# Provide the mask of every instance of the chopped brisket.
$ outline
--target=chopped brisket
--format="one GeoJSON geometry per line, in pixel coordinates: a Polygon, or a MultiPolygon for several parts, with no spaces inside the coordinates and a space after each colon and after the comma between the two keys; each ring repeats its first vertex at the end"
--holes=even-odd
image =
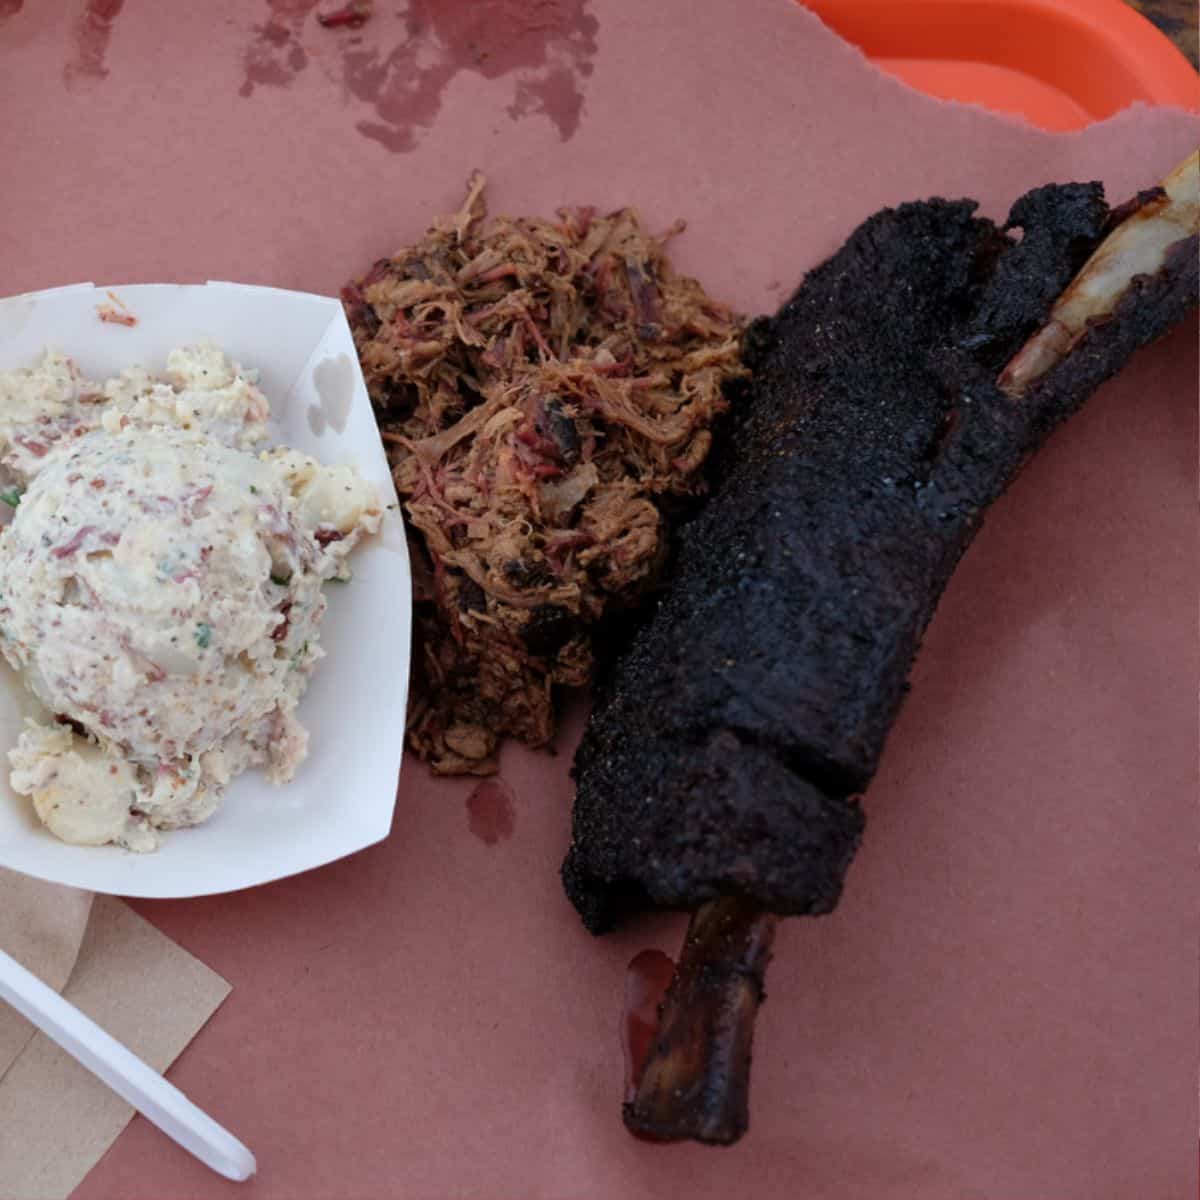
{"type": "Polygon", "coordinates": [[[601,217],[589,209],[560,209],[558,221],[485,219],[482,176],[474,175],[461,212],[439,220],[421,242],[379,262],[342,294],[366,377],[389,447],[394,477],[429,576],[429,602],[417,608],[419,669],[408,724],[410,745],[440,773],[490,773],[499,739],[512,735],[533,746],[547,746],[554,733],[553,687],[585,684],[592,676],[591,628],[610,608],[628,605],[648,587],[661,563],[670,505],[700,493],[714,419],[726,405],[722,385],[739,375],[740,320],[669,266],[664,237],[652,238],[629,208],[601,217]]]}

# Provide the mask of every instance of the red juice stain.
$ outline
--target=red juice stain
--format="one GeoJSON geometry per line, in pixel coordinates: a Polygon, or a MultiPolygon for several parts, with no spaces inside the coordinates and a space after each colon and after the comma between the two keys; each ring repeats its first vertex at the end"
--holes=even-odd
{"type": "Polygon", "coordinates": [[[370,24],[335,20],[333,27],[319,28],[320,12],[309,30],[315,38],[307,48],[300,39],[319,0],[267,0],[268,14],[244,52],[240,95],[250,97],[258,86],[286,86],[315,58],[347,97],[365,109],[355,126],[360,133],[396,153],[412,150],[440,112],[446,87],[462,72],[473,72],[489,80],[514,76],[514,99],[506,110],[512,120],[540,113],[552,121],[564,141],[578,129],[584,103],[580,82],[592,73],[598,21],[588,13],[589,0],[409,0],[408,7],[386,15],[374,9],[370,24]]]}
{"type": "Polygon", "coordinates": [[[124,0],[87,0],[75,21],[72,32],[73,52],[63,68],[63,80],[70,87],[82,82],[104,80],[109,74],[106,59],[114,23],[124,7],[124,0]]]}
{"type": "Polygon", "coordinates": [[[568,67],[557,67],[535,77],[518,81],[515,100],[506,111],[513,120],[532,113],[541,113],[549,117],[559,129],[564,141],[578,128],[583,106],[583,98],[574,75],[568,67]]]}
{"type": "Polygon", "coordinates": [[[369,20],[373,12],[372,0],[350,0],[350,2],[335,10],[318,14],[318,22],[325,28],[345,28],[358,29],[369,20]]]}
{"type": "Polygon", "coordinates": [[[23,9],[23,0],[0,0],[0,21],[6,20],[18,14],[23,9]]]}
{"type": "Polygon", "coordinates": [[[667,954],[655,949],[648,949],[638,953],[631,961],[627,972],[620,1032],[625,1064],[625,1101],[630,1103],[634,1099],[643,1069],[659,1028],[659,1010],[675,972],[675,963],[667,954]]]}
{"type": "Polygon", "coordinates": [[[374,45],[363,47],[364,37],[343,45],[343,83],[350,94],[370,107],[374,116],[357,122],[359,132],[396,152],[414,149],[421,130],[431,126],[439,113],[447,85],[462,72],[473,72],[489,80],[515,74],[515,99],[507,111],[513,120],[537,112],[550,118],[565,141],[577,130],[584,103],[579,81],[591,72],[599,22],[587,12],[588,0],[413,0],[401,14],[402,39],[389,47],[387,26],[374,27],[374,45]]]}
{"type": "Polygon", "coordinates": [[[308,64],[309,56],[300,40],[306,20],[320,0],[266,0],[267,16],[265,23],[254,27],[254,35],[243,54],[243,78],[238,94],[248,98],[258,86],[287,86],[308,64]]]}
{"type": "Polygon", "coordinates": [[[468,825],[471,832],[488,846],[510,839],[515,826],[515,810],[514,795],[509,785],[501,778],[490,778],[480,782],[467,799],[468,825]]]}

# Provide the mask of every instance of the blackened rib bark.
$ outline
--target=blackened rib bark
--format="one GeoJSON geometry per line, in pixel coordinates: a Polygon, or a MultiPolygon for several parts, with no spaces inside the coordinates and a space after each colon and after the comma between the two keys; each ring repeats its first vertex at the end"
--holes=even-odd
{"type": "Polygon", "coordinates": [[[758,323],[747,337],[747,357],[756,372],[709,505],[681,535],[674,584],[602,686],[576,760],[574,835],[563,882],[589,928],[599,932],[644,903],[689,908],[723,894],[739,894],[778,914],[817,913],[832,908],[861,831],[861,814],[852,799],[873,776],[922,633],[982,515],[1048,431],[1139,345],[1164,331],[1195,288],[1176,271],[1143,283],[1138,308],[1089,333],[1096,351],[1057,368],[1020,404],[997,391],[994,370],[1045,317],[1055,296],[1041,281],[1048,276],[1059,290],[1096,244],[1107,216],[1098,184],[1039,190],[1016,204],[1011,220],[1025,232],[1019,243],[973,214],[973,204],[932,201],[883,212],[868,220],[772,320],[758,323]]]}
{"type": "Polygon", "coordinates": [[[1094,248],[1096,236],[1110,214],[1099,189],[1089,184],[1045,185],[1026,194],[1012,206],[1005,230],[1020,229],[1022,240],[1008,248],[982,288],[963,343],[977,361],[999,369],[1014,344],[1023,341],[1043,319],[1094,248]]]}
{"type": "MultiPolygon", "coordinates": [[[[795,775],[770,751],[745,742],[727,729],[694,743],[656,737],[653,727],[622,734],[619,723],[632,709],[622,702],[611,723],[590,729],[577,762],[580,784],[575,807],[575,843],[562,871],[567,891],[589,929],[602,933],[621,916],[652,904],[690,907],[729,892],[740,893],[774,912],[830,912],[839,898],[843,878],[860,840],[863,822],[859,805],[831,798],[795,775]],[[603,793],[616,801],[604,805],[598,798],[610,783],[628,784],[635,791],[603,793]],[[794,897],[788,908],[772,907],[772,901],[785,894],[794,897]],[[636,764],[624,760],[621,746],[644,759],[636,764]]],[[[636,718],[643,724],[657,720],[651,709],[636,718]]]]}
{"type": "Polygon", "coordinates": [[[1133,352],[1179,322],[1196,303],[1200,281],[1200,238],[1192,236],[1179,240],[1168,250],[1162,270],[1155,274],[1135,277],[1110,316],[1092,323],[1072,351],[1031,386],[1018,405],[1032,414],[1025,439],[1031,451],[1080,404],[1076,397],[1085,397],[1117,371],[1133,352]]]}

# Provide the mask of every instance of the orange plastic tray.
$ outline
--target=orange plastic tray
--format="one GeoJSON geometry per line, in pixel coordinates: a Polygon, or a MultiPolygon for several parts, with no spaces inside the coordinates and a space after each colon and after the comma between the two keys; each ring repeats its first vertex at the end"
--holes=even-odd
{"type": "Polygon", "coordinates": [[[1120,110],[1136,100],[1200,109],[1200,76],[1167,37],[1122,0],[800,0],[837,33],[863,50],[877,65],[920,90],[938,97],[975,102],[997,111],[1021,116],[1040,127],[1058,131],[1076,129],[1120,110]]]}

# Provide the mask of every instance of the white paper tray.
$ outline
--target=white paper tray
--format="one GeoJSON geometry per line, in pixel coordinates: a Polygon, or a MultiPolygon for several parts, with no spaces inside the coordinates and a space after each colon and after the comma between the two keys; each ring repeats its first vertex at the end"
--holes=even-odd
{"type": "MultiPolygon", "coordinates": [[[[352,558],[354,580],[346,587],[331,586],[320,640],[328,655],[319,664],[297,714],[311,735],[309,756],[286,787],[272,787],[258,771],[247,772],[231,783],[221,809],[203,826],[166,833],[157,852],[137,855],[114,847],[79,847],[62,844],[38,824],[29,801],[10,791],[6,759],[0,758],[0,865],[49,880],[106,893],[152,897],[183,897],[228,891],[268,882],[336,860],[385,838],[390,828],[401,759],[410,650],[411,587],[404,531],[388,467],[342,306],[333,298],[226,282],[201,285],[74,286],[0,300],[0,369],[32,365],[50,345],[72,356],[90,378],[102,379],[135,362],[160,370],[170,349],[208,337],[246,368],[256,368],[272,407],[271,442],[291,445],[328,462],[349,462],[377,484],[388,505],[380,534],[363,542],[352,558]],[[138,319],[134,328],[100,321],[97,311],[112,290],[138,319]]],[[[32,703],[15,673],[0,661],[0,753],[13,746],[32,703]]]]}

